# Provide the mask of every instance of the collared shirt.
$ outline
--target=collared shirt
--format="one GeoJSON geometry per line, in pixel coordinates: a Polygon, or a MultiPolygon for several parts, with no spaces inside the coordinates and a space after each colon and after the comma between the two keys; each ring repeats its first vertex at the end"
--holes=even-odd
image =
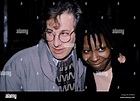
{"type": "MultiPolygon", "coordinates": [[[[55,59],[57,58],[52,57],[55,64],[57,67],[58,62],[60,62],[60,60],[55,59]]],[[[68,57],[73,56],[73,52],[67,57],[70,58],[68,57]]]]}
{"type": "MultiPolygon", "coordinates": [[[[50,56],[53,60],[55,64],[56,67],[58,63],[59,62],[61,61],[53,57],[53,55],[51,53],[50,49],[48,48],[49,54],[50,56]]],[[[71,55],[73,58],[73,50],[70,55],[69,54],[68,59],[71,55]]],[[[45,46],[48,47],[47,45],[45,46]]]]}

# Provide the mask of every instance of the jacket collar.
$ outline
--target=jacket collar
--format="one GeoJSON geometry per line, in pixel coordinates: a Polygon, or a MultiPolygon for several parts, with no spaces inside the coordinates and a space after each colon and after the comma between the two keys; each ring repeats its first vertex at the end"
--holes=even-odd
{"type": "Polygon", "coordinates": [[[54,75],[50,66],[50,62],[53,66],[54,64],[53,63],[53,59],[50,59],[48,58],[49,54],[48,56],[49,51],[47,47],[46,48],[46,43],[44,39],[41,39],[39,43],[38,49],[39,47],[38,51],[40,60],[40,64],[43,72],[50,80],[55,81],[55,79],[54,75]]]}
{"type": "MultiPolygon", "coordinates": [[[[55,73],[56,68],[56,64],[55,66],[53,59],[52,60],[52,56],[48,47],[46,44],[45,40],[43,39],[41,39],[39,43],[38,50],[40,60],[40,64],[43,72],[49,79],[55,82],[56,72],[55,73]],[[52,72],[54,69],[54,73],[52,72]]],[[[84,72],[84,69],[82,63],[80,59],[77,60],[76,49],[75,47],[74,47],[72,59],[74,63],[75,72],[75,76],[78,77],[77,79],[81,77],[84,72]]]]}

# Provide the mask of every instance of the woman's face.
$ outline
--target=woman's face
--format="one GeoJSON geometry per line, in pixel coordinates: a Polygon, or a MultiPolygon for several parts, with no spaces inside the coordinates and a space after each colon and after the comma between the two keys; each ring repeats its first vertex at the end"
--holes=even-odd
{"type": "Polygon", "coordinates": [[[94,42],[91,34],[90,36],[91,50],[88,43],[88,39],[86,35],[84,38],[84,42],[82,54],[83,59],[90,65],[93,69],[98,71],[99,69],[99,71],[102,70],[106,71],[107,70],[111,67],[110,64],[111,64],[110,57],[111,59],[110,49],[108,48],[103,36],[101,35],[103,34],[99,34],[102,36],[100,36],[101,38],[102,48],[100,48],[100,44],[96,34],[95,33],[96,43],[96,47],[94,42]]]}

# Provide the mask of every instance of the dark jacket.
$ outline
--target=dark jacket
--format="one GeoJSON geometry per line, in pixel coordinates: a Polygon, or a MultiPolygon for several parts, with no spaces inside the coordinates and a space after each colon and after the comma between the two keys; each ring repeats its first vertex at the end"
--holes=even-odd
{"type": "Polygon", "coordinates": [[[122,64],[118,63],[112,66],[113,77],[109,91],[110,92],[96,92],[96,86],[93,74],[93,72],[92,68],[88,66],[87,68],[87,72],[86,77],[85,85],[87,89],[84,91],[87,93],[93,95],[95,94],[97,96],[95,96],[96,98],[99,94],[101,98],[102,97],[104,97],[101,95],[105,95],[106,97],[110,95],[112,95],[109,97],[113,97],[113,96],[119,99],[125,97],[135,98],[136,96],[136,72],[135,65],[132,66],[131,63],[130,65],[128,60],[126,63],[122,64]]]}

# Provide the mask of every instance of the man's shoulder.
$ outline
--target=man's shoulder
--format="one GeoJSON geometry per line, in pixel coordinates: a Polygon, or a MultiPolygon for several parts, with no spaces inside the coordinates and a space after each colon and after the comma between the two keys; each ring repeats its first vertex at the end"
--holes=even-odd
{"type": "Polygon", "coordinates": [[[35,56],[36,53],[37,55],[37,49],[38,45],[34,45],[36,46],[32,46],[21,50],[15,53],[8,61],[9,62],[11,62],[15,60],[19,60],[24,58],[27,59],[28,57],[35,56]]]}
{"type": "Polygon", "coordinates": [[[34,46],[23,49],[19,51],[12,56],[15,56],[16,57],[21,55],[24,56],[32,54],[36,49],[37,51],[37,47],[39,46],[36,45],[34,46]]]}

